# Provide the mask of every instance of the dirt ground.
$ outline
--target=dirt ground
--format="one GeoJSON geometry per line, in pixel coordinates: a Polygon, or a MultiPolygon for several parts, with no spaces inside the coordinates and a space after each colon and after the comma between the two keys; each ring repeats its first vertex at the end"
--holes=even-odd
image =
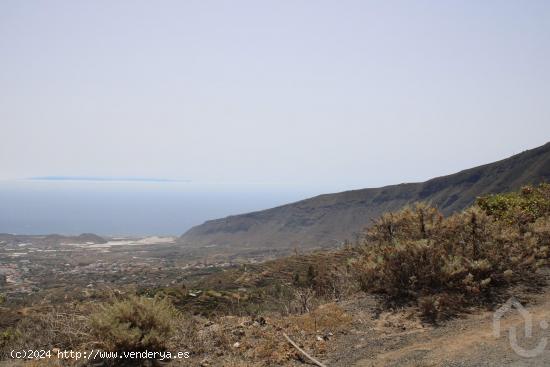
{"type": "Polygon", "coordinates": [[[550,330],[545,323],[550,322],[550,287],[541,293],[529,296],[527,310],[531,314],[533,322],[532,337],[526,337],[524,331],[524,319],[515,308],[502,318],[500,338],[493,336],[493,312],[477,311],[446,322],[437,326],[423,324],[412,309],[377,314],[374,300],[367,298],[352,301],[342,306],[355,316],[353,326],[349,333],[336,339],[328,358],[322,361],[328,366],[356,367],[387,366],[447,366],[451,367],[488,366],[548,366],[550,362],[550,330]],[[510,347],[509,330],[512,326],[516,328],[517,344],[524,349],[532,349],[544,338],[548,338],[548,344],[542,353],[532,358],[521,357],[510,347]]]}
{"type": "MultiPolygon", "coordinates": [[[[521,302],[532,318],[532,337],[526,337],[524,333],[525,320],[515,308],[505,314],[500,323],[501,330],[500,337],[493,336],[493,311],[477,309],[436,325],[424,322],[419,317],[418,310],[412,307],[392,310],[383,309],[376,297],[363,295],[337,304],[352,318],[350,326],[344,331],[336,332],[326,339],[318,342],[326,344],[326,353],[316,357],[328,367],[371,367],[388,366],[429,367],[437,366],[454,367],[546,366],[550,364],[550,285],[542,289],[526,291],[521,289],[511,291],[521,302]],[[539,342],[547,340],[548,344],[541,353],[531,358],[521,357],[511,348],[509,331],[513,327],[517,332],[517,344],[526,350],[534,348],[539,342]]],[[[56,361],[43,362],[33,364],[15,360],[1,361],[0,366],[56,366],[67,365],[56,361]]],[[[159,366],[201,366],[200,360],[183,360],[160,363],[159,366]]],[[[237,363],[227,363],[228,359],[222,358],[203,365],[211,367],[218,366],[247,366],[241,361],[237,363]]],[[[291,359],[283,366],[313,366],[310,362],[291,359]]]]}

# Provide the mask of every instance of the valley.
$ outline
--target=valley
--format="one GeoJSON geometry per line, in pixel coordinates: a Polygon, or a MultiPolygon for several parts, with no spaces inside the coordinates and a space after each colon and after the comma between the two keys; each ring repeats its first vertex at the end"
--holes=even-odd
{"type": "MultiPolygon", "coordinates": [[[[416,196],[380,199],[394,188],[366,189],[370,201],[354,201],[365,192],[336,194],[241,216],[253,224],[234,227],[235,217],[214,221],[214,228],[200,229],[220,240],[190,243],[188,233],[180,237],[112,237],[86,233],[77,236],[0,234],[0,365],[32,365],[32,361],[10,361],[9,351],[24,348],[79,350],[91,345],[107,351],[156,349],[189,352],[189,361],[173,360],[162,362],[167,365],[226,366],[300,366],[315,360],[330,366],[478,366],[481,359],[487,366],[541,366],[547,353],[526,361],[509,349],[506,338],[496,340],[490,337],[491,315],[512,296],[521,301],[541,322],[546,320],[550,277],[550,185],[544,182],[549,174],[550,144],[488,166],[491,173],[486,180],[474,172],[488,172],[484,167],[421,184],[439,193],[440,186],[433,184],[473,175],[478,178],[442,191],[463,190],[469,207],[436,206],[437,202],[419,202],[416,196]],[[258,215],[276,223],[283,232],[293,225],[293,235],[314,238],[322,233],[328,238],[337,232],[318,232],[317,224],[329,219],[333,229],[348,228],[348,216],[343,215],[340,197],[348,198],[361,210],[370,210],[370,202],[384,202],[383,207],[397,207],[374,218],[364,215],[360,231],[342,231],[336,243],[280,241],[274,246],[253,242],[258,215]],[[522,186],[509,192],[493,194],[477,182],[500,181],[522,186]],[[507,180],[520,167],[534,168],[519,180],[507,180]],[[299,221],[293,211],[297,208],[311,217],[299,221]],[[310,207],[311,200],[333,204],[310,207]],[[235,243],[235,234],[248,240],[235,243]],[[487,194],[470,199],[472,194],[479,192],[487,194]],[[218,237],[229,228],[229,237],[218,237]],[[529,180],[540,184],[522,185],[529,180]]],[[[41,363],[75,366],[111,365],[110,360],[58,362],[55,358],[41,363]]],[[[511,314],[502,321],[510,328],[522,322],[511,314]]],[[[135,360],[130,365],[148,366],[149,360],[135,360]]],[[[534,335],[545,338],[544,328],[534,335]]]]}
{"type": "Polygon", "coordinates": [[[74,238],[61,238],[54,239],[50,236],[9,236],[0,234],[0,275],[0,289],[11,303],[26,304],[42,298],[63,297],[68,294],[77,297],[85,290],[89,292],[95,290],[138,285],[143,288],[168,287],[178,286],[214,272],[244,264],[252,264],[282,256],[290,251],[242,251],[237,253],[215,247],[199,249],[195,248],[186,248],[179,245],[176,238],[168,237],[124,238],[102,238],[98,236],[92,241],[74,243],[74,238]]]}

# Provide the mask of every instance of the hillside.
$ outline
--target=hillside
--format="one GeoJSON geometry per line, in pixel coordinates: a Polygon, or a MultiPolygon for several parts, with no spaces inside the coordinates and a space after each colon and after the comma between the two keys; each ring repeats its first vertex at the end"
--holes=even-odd
{"type": "Polygon", "coordinates": [[[371,188],[317,196],[312,198],[266,210],[208,221],[201,225],[192,228],[180,237],[181,244],[188,246],[215,245],[241,247],[328,247],[336,245],[346,240],[353,240],[362,229],[382,213],[395,210],[409,203],[420,201],[426,201],[437,207],[446,214],[461,210],[471,204],[476,197],[484,194],[516,190],[522,185],[550,180],[550,142],[540,147],[526,151],[503,160],[462,171],[451,175],[439,177],[420,183],[408,183],[377,188],[371,188]]]}

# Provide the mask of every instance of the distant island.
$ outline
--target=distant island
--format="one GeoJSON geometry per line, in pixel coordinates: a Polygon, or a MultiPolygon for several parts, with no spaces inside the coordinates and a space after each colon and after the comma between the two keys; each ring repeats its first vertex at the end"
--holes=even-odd
{"type": "Polygon", "coordinates": [[[190,182],[190,180],[183,180],[166,178],[146,177],[120,177],[98,176],[38,176],[34,177],[28,178],[28,180],[37,181],[84,181],[97,182],[101,181],[110,182],[190,182]]]}

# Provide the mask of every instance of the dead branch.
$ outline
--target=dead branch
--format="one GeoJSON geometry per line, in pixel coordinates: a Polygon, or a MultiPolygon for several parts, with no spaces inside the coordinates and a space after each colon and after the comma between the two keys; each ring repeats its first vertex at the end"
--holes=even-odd
{"type": "Polygon", "coordinates": [[[320,367],[327,367],[327,366],[315,359],[298,346],[297,344],[290,339],[286,333],[283,333],[283,335],[289,343],[305,356],[307,358],[316,365],[320,367]]]}

